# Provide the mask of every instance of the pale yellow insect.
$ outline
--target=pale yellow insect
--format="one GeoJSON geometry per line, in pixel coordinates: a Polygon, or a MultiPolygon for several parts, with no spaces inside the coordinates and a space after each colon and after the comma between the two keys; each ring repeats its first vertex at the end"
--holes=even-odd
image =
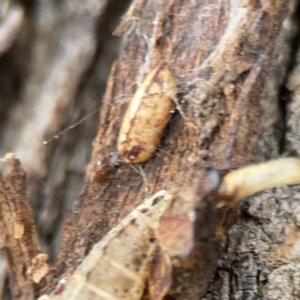
{"type": "Polygon", "coordinates": [[[134,96],[130,102],[122,123],[119,135],[117,148],[119,153],[120,159],[123,163],[140,163],[145,161],[150,158],[160,142],[162,138],[164,130],[169,120],[175,105],[174,101],[176,94],[176,84],[171,72],[166,64],[162,64],[155,68],[145,79],[137,90],[134,96]]]}

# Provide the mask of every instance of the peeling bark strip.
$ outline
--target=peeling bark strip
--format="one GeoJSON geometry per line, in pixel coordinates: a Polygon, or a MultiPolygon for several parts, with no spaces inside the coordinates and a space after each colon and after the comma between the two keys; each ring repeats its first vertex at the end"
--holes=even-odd
{"type": "Polygon", "coordinates": [[[118,144],[118,151],[120,156],[120,160],[125,163],[140,163],[146,161],[156,149],[162,138],[164,130],[175,106],[176,88],[176,84],[168,66],[159,64],[145,79],[139,87],[130,103],[122,123],[119,135],[118,144]]]}
{"type": "MultiPolygon", "coordinates": [[[[62,293],[58,296],[51,297],[43,296],[38,299],[68,300],[92,299],[119,300],[141,300],[148,279],[150,299],[161,300],[169,290],[172,280],[172,269],[171,258],[177,258],[177,262],[173,260],[174,267],[181,265],[182,269],[190,268],[194,263],[196,258],[194,249],[195,235],[194,229],[198,211],[203,208],[203,199],[213,190],[218,189],[208,198],[217,201],[226,197],[229,203],[234,204],[244,196],[249,196],[264,189],[284,184],[293,184],[300,183],[300,160],[295,158],[284,158],[261,164],[242,168],[236,171],[229,172],[222,180],[218,171],[210,169],[195,173],[197,177],[190,186],[186,187],[174,195],[163,190],[158,192],[139,206],[106,235],[92,250],[75,272],[67,282],[62,293]]],[[[61,287],[57,286],[56,290],[61,291],[61,287]]]]}
{"type": "MultiPolygon", "coordinates": [[[[28,201],[26,189],[25,174],[18,159],[15,159],[11,156],[8,172],[6,178],[0,177],[0,233],[2,242],[1,247],[1,251],[6,259],[11,282],[13,298],[16,300],[32,300],[36,299],[37,294],[40,282],[47,274],[49,270],[47,262],[48,258],[46,254],[41,254],[39,250],[39,244],[37,235],[34,224],[32,212],[28,201]]],[[[8,160],[8,155],[5,159],[8,160]]]]}

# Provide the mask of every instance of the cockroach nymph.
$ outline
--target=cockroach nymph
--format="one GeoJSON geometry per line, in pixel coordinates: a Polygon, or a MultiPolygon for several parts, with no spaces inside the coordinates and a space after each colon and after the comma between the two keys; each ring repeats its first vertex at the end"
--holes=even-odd
{"type": "Polygon", "coordinates": [[[140,163],[145,161],[150,158],[160,142],[162,138],[164,130],[169,120],[175,105],[174,101],[176,94],[176,84],[171,72],[166,64],[160,64],[147,76],[138,89],[130,102],[122,123],[119,135],[117,146],[121,162],[128,164],[140,163]]]}

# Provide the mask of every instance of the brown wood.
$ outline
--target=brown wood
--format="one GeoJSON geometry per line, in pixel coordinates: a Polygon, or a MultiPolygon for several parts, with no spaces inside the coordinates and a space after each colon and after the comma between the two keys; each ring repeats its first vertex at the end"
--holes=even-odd
{"type": "MultiPolygon", "coordinates": [[[[272,66],[276,63],[283,37],[283,22],[288,13],[288,2],[278,1],[276,6],[262,6],[257,2],[237,3],[235,7],[226,1],[213,5],[189,1],[182,3],[174,1],[155,2],[147,1],[135,1],[117,31],[124,34],[124,45],[119,60],[113,67],[107,88],[101,115],[100,130],[95,140],[92,161],[89,167],[85,187],[80,200],[67,220],[62,241],[62,251],[57,264],[57,274],[67,274],[73,270],[84,257],[94,243],[136,206],[140,203],[141,199],[163,188],[180,187],[187,179],[186,174],[191,167],[191,161],[198,159],[201,166],[212,165],[221,169],[238,167],[248,163],[253,149],[253,139],[260,132],[263,110],[262,100],[265,82],[272,66]],[[177,82],[180,113],[176,113],[170,122],[163,141],[152,158],[141,166],[147,179],[147,184],[136,167],[122,165],[116,168],[111,165],[108,158],[115,152],[119,130],[128,102],[145,76],[163,59],[169,64],[177,82]],[[108,174],[104,178],[97,174],[108,174]]],[[[180,295],[191,299],[205,294],[210,280],[216,269],[218,259],[226,244],[226,225],[231,224],[235,217],[228,215],[228,209],[216,211],[209,209],[203,213],[199,227],[199,251],[197,273],[192,272],[194,281],[187,280],[188,288],[179,291],[180,295]]],[[[185,286],[181,272],[177,277],[180,285],[185,286]]]]}
{"type": "Polygon", "coordinates": [[[14,299],[22,300],[35,300],[39,286],[40,280],[48,273],[49,269],[47,263],[48,257],[43,253],[43,262],[40,266],[40,271],[34,268],[40,259],[39,243],[38,238],[33,221],[32,213],[29,204],[26,187],[25,174],[18,160],[11,159],[7,175],[4,179],[1,173],[0,184],[0,223],[1,245],[2,253],[6,259],[12,288],[11,292],[14,299]]]}

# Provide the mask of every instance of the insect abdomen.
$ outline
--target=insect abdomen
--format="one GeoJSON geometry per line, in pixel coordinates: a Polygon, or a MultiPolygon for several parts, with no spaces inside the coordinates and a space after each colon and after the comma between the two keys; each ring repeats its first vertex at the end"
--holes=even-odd
{"type": "Polygon", "coordinates": [[[124,163],[140,163],[150,158],[160,142],[165,128],[172,112],[175,106],[174,99],[176,92],[176,85],[173,77],[167,65],[160,65],[148,75],[139,88],[130,103],[121,126],[118,142],[118,151],[120,156],[120,160],[124,163]]]}

